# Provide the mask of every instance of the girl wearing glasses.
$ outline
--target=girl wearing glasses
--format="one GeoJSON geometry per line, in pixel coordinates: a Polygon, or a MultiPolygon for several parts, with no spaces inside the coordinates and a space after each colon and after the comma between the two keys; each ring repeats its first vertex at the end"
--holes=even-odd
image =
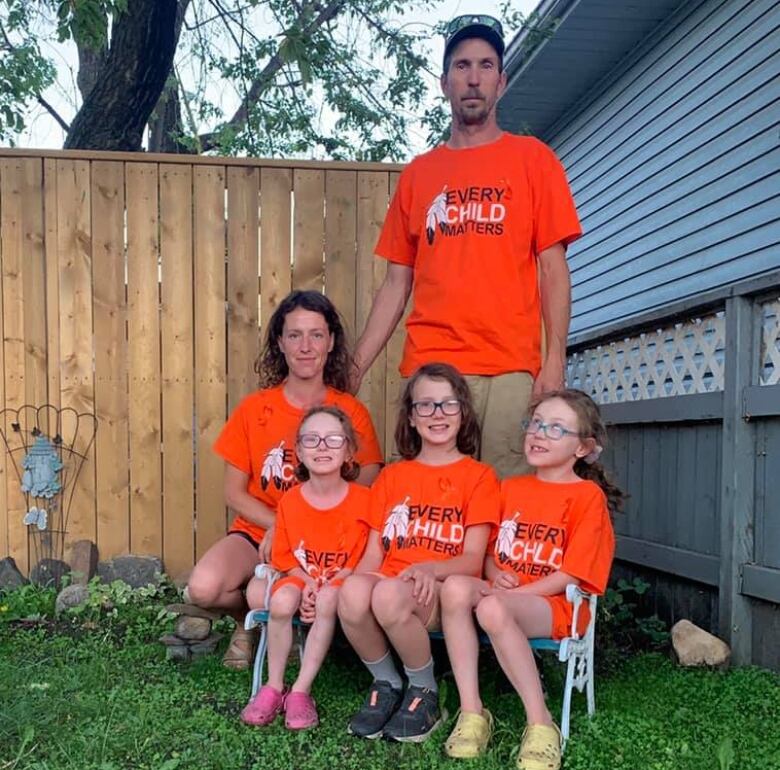
{"type": "Polygon", "coordinates": [[[310,689],[328,651],[335,628],[338,590],[343,581],[352,571],[364,550],[369,527],[360,520],[369,504],[370,490],[353,483],[360,471],[355,459],[356,439],[353,427],[344,412],[335,407],[321,406],[308,411],[300,426],[296,442],[297,461],[296,478],[304,483],[290,489],[281,499],[277,510],[271,564],[283,577],[272,586],[268,630],[268,681],[244,709],[240,718],[247,724],[261,726],[270,724],[283,711],[287,729],[298,730],[316,726],[319,721],[315,703],[310,694],[310,689]],[[288,692],[284,690],[285,667],[292,644],[292,618],[298,610],[303,621],[311,624],[299,673],[288,692]]]}
{"type": "Polygon", "coordinates": [[[231,414],[214,444],[214,450],[225,462],[224,499],[233,516],[227,535],[215,542],[196,564],[188,583],[187,600],[199,606],[221,610],[239,621],[223,658],[224,666],[245,670],[252,662],[256,632],[245,632],[242,621],[249,607],[264,607],[266,588],[264,581],[252,580],[257,563],[270,561],[276,509],[283,494],[296,484],[296,435],[306,410],[319,405],[339,406],[350,419],[357,437],[356,459],[360,462],[359,484],[370,485],[377,474],[383,457],[367,409],[357,399],[345,392],[352,362],[341,318],[330,300],[319,292],[297,290],[284,297],[268,321],[264,347],[255,365],[261,388],[245,397],[231,414]]]}
{"type": "MultiPolygon", "coordinates": [[[[493,719],[480,700],[477,674],[478,652],[477,623],[488,636],[501,666],[524,704],[527,722],[516,763],[519,770],[556,770],[560,767],[561,735],[547,708],[536,664],[528,640],[537,637],[562,638],[570,633],[573,606],[564,598],[567,585],[574,584],[591,593],[601,594],[605,589],[614,553],[614,537],[609,511],[622,507],[623,493],[608,480],[598,459],[607,438],[597,405],[584,393],[571,389],[545,394],[532,404],[525,424],[524,453],[535,474],[507,479],[501,485],[501,523],[487,550],[484,581],[464,576],[449,577],[442,590],[442,610],[445,639],[461,701],[460,717],[444,748],[450,757],[473,758],[484,752],[491,736],[493,719]]],[[[589,619],[586,604],[579,616],[580,632],[584,632],[589,619]]]]}
{"type": "Polygon", "coordinates": [[[468,386],[461,375],[447,364],[427,364],[418,369],[404,388],[395,435],[397,447],[403,459],[384,468],[373,487],[371,505],[362,516],[371,529],[363,559],[339,594],[339,615],[345,634],[374,678],[364,703],[347,726],[351,734],[366,738],[383,737],[399,741],[422,742],[442,723],[428,631],[439,629],[439,592],[445,578],[457,574],[479,576],[491,529],[497,522],[500,489],[493,469],[471,458],[480,436],[468,386]],[[401,659],[407,687],[393,660],[391,646],[401,659]]]}

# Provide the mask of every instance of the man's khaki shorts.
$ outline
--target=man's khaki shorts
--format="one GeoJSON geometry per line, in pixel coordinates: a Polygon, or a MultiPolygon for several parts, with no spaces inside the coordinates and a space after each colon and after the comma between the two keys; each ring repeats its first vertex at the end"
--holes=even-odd
{"type": "Polygon", "coordinates": [[[526,462],[523,452],[524,433],[521,424],[531,399],[533,384],[533,377],[528,372],[517,372],[494,376],[466,375],[465,378],[471,390],[474,406],[481,429],[481,445],[478,459],[492,466],[500,479],[530,473],[531,469],[526,462]]]}

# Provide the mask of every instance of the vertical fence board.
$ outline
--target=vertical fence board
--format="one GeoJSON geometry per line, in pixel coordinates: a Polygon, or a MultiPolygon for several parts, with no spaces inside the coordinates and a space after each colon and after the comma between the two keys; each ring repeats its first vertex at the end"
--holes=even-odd
{"type": "Polygon", "coordinates": [[[355,327],[355,298],[357,202],[357,173],[349,171],[327,171],[325,186],[325,292],[344,318],[348,336],[353,344],[359,331],[355,327]]]}
{"type": "MultiPolygon", "coordinates": [[[[22,199],[22,162],[16,159],[0,161],[0,171],[2,187],[0,191],[0,238],[2,242],[3,270],[3,336],[5,375],[5,407],[14,410],[22,406],[25,398],[24,373],[25,362],[24,339],[24,276],[23,263],[24,257],[22,199]]],[[[25,509],[23,497],[19,489],[19,477],[10,458],[6,458],[7,552],[16,562],[20,570],[27,571],[30,565],[27,531],[22,521],[25,509]]],[[[11,435],[13,418],[9,416],[2,427],[6,435],[11,435]]],[[[16,456],[15,461],[19,467],[22,458],[16,456]]]]}
{"type": "MultiPolygon", "coordinates": [[[[5,266],[4,243],[3,235],[5,176],[8,163],[0,160],[0,411],[6,407],[5,393],[6,393],[5,379],[8,373],[5,356],[4,307],[5,266]]],[[[8,460],[5,446],[0,445],[0,558],[9,555],[8,529],[9,525],[9,511],[7,489],[8,478],[7,467],[8,460]]],[[[0,426],[5,432],[7,423],[5,420],[0,426]]]]}
{"type": "MultiPolygon", "coordinates": [[[[385,260],[374,259],[374,250],[388,205],[388,174],[380,172],[358,172],[357,248],[356,301],[356,328],[362,330],[365,326],[376,289],[386,269],[385,260]]],[[[385,349],[379,354],[364,378],[358,395],[369,409],[381,446],[385,446],[385,418],[384,414],[386,363],[387,353],[385,349]]]]}
{"type": "Polygon", "coordinates": [[[257,387],[257,378],[254,372],[254,364],[259,352],[258,339],[259,211],[258,207],[259,191],[259,175],[255,168],[230,168],[227,173],[228,197],[228,283],[227,288],[228,306],[228,356],[227,360],[228,378],[228,412],[232,411],[241,399],[257,387]]]}
{"type": "Polygon", "coordinates": [[[24,301],[25,377],[25,402],[41,406],[47,402],[47,350],[46,327],[44,226],[42,190],[42,162],[38,159],[24,159],[22,167],[22,201],[24,257],[23,262],[25,295],[32,301],[24,301]]]}
{"type": "MultiPolygon", "coordinates": [[[[24,299],[23,303],[24,317],[23,321],[25,361],[24,374],[24,402],[39,408],[47,403],[47,349],[46,326],[44,228],[42,185],[42,162],[38,159],[23,159],[22,164],[21,187],[22,241],[23,247],[22,260],[24,299]]],[[[44,538],[34,537],[28,539],[31,566],[48,553],[48,545],[56,546],[51,555],[57,557],[61,556],[62,535],[53,541],[47,532],[44,538]]],[[[49,436],[54,435],[47,420],[40,426],[49,436]]]]}
{"type": "Polygon", "coordinates": [[[160,216],[162,296],[161,315],[163,486],[163,561],[166,571],[174,577],[181,577],[193,566],[195,538],[194,459],[193,429],[194,401],[193,366],[193,240],[192,167],[171,164],[160,166],[160,216]]]}
{"type": "Polygon", "coordinates": [[[47,158],[44,162],[44,177],[43,181],[44,193],[45,247],[45,273],[46,277],[45,298],[47,313],[47,343],[48,359],[47,363],[48,389],[48,399],[55,407],[60,405],[60,359],[60,335],[59,318],[60,312],[59,289],[59,270],[57,210],[57,160],[47,158]]]}
{"type": "Polygon", "coordinates": [[[292,173],[290,169],[270,168],[263,168],[260,173],[261,183],[261,227],[260,314],[261,332],[264,339],[268,321],[281,300],[288,294],[292,286],[291,253],[291,205],[292,173]]]}
{"type": "Polygon", "coordinates": [[[150,163],[127,163],[126,168],[127,214],[129,398],[130,492],[130,546],[134,553],[159,555],[162,551],[160,366],[158,166],[150,163]]]}
{"type": "Polygon", "coordinates": [[[95,407],[99,428],[96,439],[97,542],[101,558],[109,558],[130,551],[130,538],[128,447],[127,347],[126,336],[127,308],[125,288],[125,262],[124,221],[125,203],[124,166],[121,162],[95,161],[92,168],[92,212],[95,342],[95,407]]]}
{"type": "Polygon", "coordinates": [[[293,265],[293,289],[322,291],[324,280],[323,248],[324,244],[324,208],[325,172],[317,170],[294,170],[294,198],[293,265]]]}
{"type": "MultiPolygon", "coordinates": [[[[57,164],[57,247],[59,255],[60,389],[61,407],[74,409],[78,413],[94,414],[95,406],[93,357],[93,329],[90,162],[84,161],[60,160],[57,164]]],[[[68,540],[73,541],[81,539],[96,541],[95,473],[95,453],[93,443],[75,482],[67,516],[68,540]]],[[[81,431],[74,447],[81,455],[85,452],[90,437],[81,431]]],[[[74,427],[66,423],[61,427],[64,436],[74,427]]]]}
{"type": "Polygon", "coordinates": [[[194,209],[197,213],[194,230],[195,284],[198,288],[195,298],[195,354],[197,434],[197,511],[196,554],[198,558],[226,532],[226,509],[223,496],[223,463],[211,450],[226,418],[225,274],[225,168],[198,166],[194,172],[194,209]]]}

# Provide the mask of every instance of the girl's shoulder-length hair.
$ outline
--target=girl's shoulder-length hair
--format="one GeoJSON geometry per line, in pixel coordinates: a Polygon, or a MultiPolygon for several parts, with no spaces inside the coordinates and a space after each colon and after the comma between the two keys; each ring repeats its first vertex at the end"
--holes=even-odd
{"type": "Polygon", "coordinates": [[[463,376],[450,364],[434,362],[420,366],[407,381],[401,396],[395,432],[395,441],[399,454],[405,459],[412,459],[419,454],[422,444],[420,435],[411,424],[413,413],[413,394],[416,384],[424,377],[436,380],[446,380],[452,388],[455,398],[460,402],[461,412],[461,424],[457,437],[457,448],[462,454],[472,456],[479,450],[480,430],[468,384],[463,376]]]}

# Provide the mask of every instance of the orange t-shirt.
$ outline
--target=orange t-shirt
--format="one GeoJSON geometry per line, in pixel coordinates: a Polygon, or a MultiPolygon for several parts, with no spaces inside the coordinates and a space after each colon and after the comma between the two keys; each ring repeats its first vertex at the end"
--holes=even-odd
{"type": "Polygon", "coordinates": [[[587,480],[570,483],[545,482],[530,475],[506,479],[501,484],[501,522],[488,547],[492,551],[495,564],[502,570],[515,572],[521,585],[530,583],[559,570],[579,579],[582,590],[601,595],[606,587],[615,549],[615,539],[605,496],[599,485],[587,480]]]}
{"type": "Polygon", "coordinates": [[[370,504],[371,493],[369,489],[356,484],[350,484],[348,494],[342,502],[330,509],[318,509],[311,505],[304,497],[299,486],[291,489],[283,495],[278,505],[272,552],[272,566],[279,571],[287,572],[297,567],[302,568],[310,577],[321,582],[329,580],[344,568],[354,569],[365,548],[369,528],[363,520],[370,504]]]}
{"type": "MultiPolygon", "coordinates": [[[[296,484],[294,471],[298,461],[295,452],[295,441],[304,410],[291,405],[284,396],[283,385],[254,392],[243,400],[232,413],[212,448],[220,457],[249,476],[248,493],[275,510],[283,493],[296,484]]],[[[341,408],[350,419],[355,430],[359,446],[354,458],[362,465],[381,463],[383,458],[369,413],[362,403],[351,395],[328,387],[324,403],[341,408]]],[[[266,530],[237,515],[229,530],[246,532],[259,543],[266,530]]]]}
{"type": "Polygon", "coordinates": [[[379,571],[384,575],[394,576],[413,563],[444,560],[462,554],[465,531],[470,526],[481,524],[497,525],[499,509],[499,487],[497,478],[492,468],[468,456],[443,467],[426,465],[414,460],[404,460],[385,467],[372,487],[371,507],[364,519],[371,528],[380,532],[386,554],[379,571]]]}
{"type": "Polygon", "coordinates": [[[536,255],[557,243],[569,244],[582,232],[563,168],[551,149],[533,137],[504,133],[497,141],[478,147],[454,150],[442,145],[414,159],[403,171],[376,248],[377,256],[414,268],[413,307],[406,323],[407,335],[400,372],[409,377],[420,365],[434,361],[448,362],[464,374],[492,375],[525,370],[535,376],[540,367],[541,321],[536,255]]]}

